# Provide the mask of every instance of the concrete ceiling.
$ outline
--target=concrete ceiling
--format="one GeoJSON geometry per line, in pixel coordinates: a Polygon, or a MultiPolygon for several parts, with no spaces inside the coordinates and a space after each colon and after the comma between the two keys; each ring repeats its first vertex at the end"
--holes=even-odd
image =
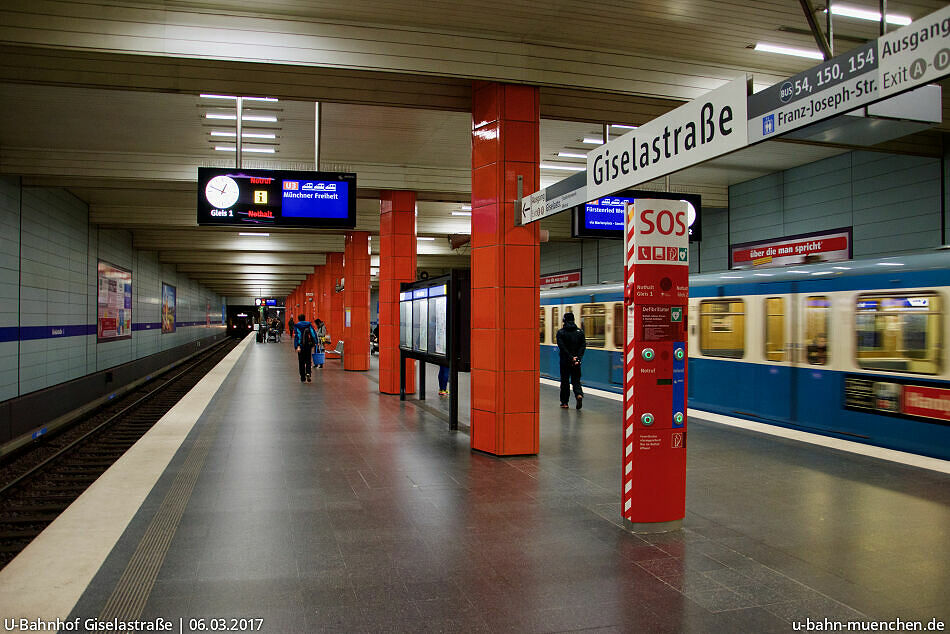
{"type": "MultiPolygon", "coordinates": [[[[582,160],[557,157],[559,151],[587,152],[584,137],[601,137],[603,123],[640,124],[741,72],[752,72],[759,87],[813,65],[812,61],[758,53],[747,48],[756,41],[815,48],[798,1],[754,0],[740,3],[708,0],[652,0],[601,5],[556,2],[540,5],[526,1],[448,2],[435,11],[430,2],[375,0],[349,2],[266,0],[250,5],[232,0],[91,1],[86,7],[8,1],[0,12],[0,96],[0,173],[22,175],[26,184],[65,186],[89,204],[91,223],[132,231],[134,246],[151,252],[222,295],[282,295],[293,289],[330,252],[343,251],[342,232],[305,230],[271,231],[269,238],[239,237],[236,230],[196,227],[196,169],[200,166],[231,166],[234,155],[214,150],[223,140],[209,134],[230,129],[204,117],[208,112],[223,112],[227,102],[198,97],[202,91],[281,97],[278,102],[256,104],[257,112],[277,115],[278,123],[252,124],[276,134],[273,155],[245,155],[244,167],[314,170],[314,98],[322,99],[321,168],[357,172],[359,185],[357,229],[378,233],[379,189],[413,189],[419,193],[417,233],[436,240],[419,242],[419,267],[426,270],[468,265],[468,249],[451,250],[447,236],[470,231],[469,217],[451,215],[470,200],[470,78],[504,79],[510,43],[529,42],[550,57],[539,67],[525,53],[518,57],[522,81],[542,85],[541,164],[584,165],[582,160]],[[250,47],[244,52],[154,52],[133,44],[145,27],[163,20],[168,49],[172,31],[190,21],[204,29],[194,37],[210,51],[219,34],[206,25],[229,20],[259,34],[294,26],[302,31],[334,28],[342,43],[359,29],[376,29],[378,41],[363,40],[360,51],[388,55],[386,63],[343,64],[344,45],[317,38],[341,57],[326,56],[327,63],[293,66],[250,47]],[[407,52],[437,48],[429,68],[417,70],[407,52]],[[85,15],[94,5],[107,12],[113,32],[127,29],[125,41],[104,27],[106,14],[85,15]],[[401,32],[406,48],[385,39],[401,32]],[[426,40],[415,41],[409,32],[424,32],[426,40]]],[[[701,193],[708,206],[726,206],[728,185],[846,151],[843,147],[769,142],[671,176],[673,190],[701,193]]],[[[835,26],[839,51],[876,35],[876,24],[840,19],[835,26]]],[[[888,10],[918,18],[944,6],[943,1],[890,1],[888,10]]],[[[569,221],[564,215],[543,222],[554,240],[570,238],[569,221]]],[[[543,186],[564,177],[568,171],[541,170],[543,186]]]]}

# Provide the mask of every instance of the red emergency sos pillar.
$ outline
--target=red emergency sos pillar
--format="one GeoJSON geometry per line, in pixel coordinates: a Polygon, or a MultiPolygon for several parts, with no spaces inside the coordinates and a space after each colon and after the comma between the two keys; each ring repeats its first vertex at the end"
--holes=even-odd
{"type": "Polygon", "coordinates": [[[688,206],[684,201],[639,199],[625,213],[625,331],[622,514],[625,524],[634,531],[657,532],[678,528],[685,514],[687,334],[688,276],[688,206]]]}

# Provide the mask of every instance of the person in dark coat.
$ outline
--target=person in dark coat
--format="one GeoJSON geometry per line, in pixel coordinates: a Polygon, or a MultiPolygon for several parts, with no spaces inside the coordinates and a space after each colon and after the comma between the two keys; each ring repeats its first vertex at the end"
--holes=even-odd
{"type": "Polygon", "coordinates": [[[563,326],[556,334],[556,341],[559,351],[561,380],[560,391],[560,403],[562,408],[567,408],[570,396],[570,387],[573,386],[576,402],[576,406],[578,410],[582,408],[583,392],[580,381],[581,375],[581,366],[583,355],[586,349],[586,339],[583,331],[575,323],[573,312],[566,312],[563,317],[563,326]]]}
{"type": "Polygon", "coordinates": [[[297,321],[294,326],[294,347],[298,356],[298,364],[301,382],[311,382],[311,378],[312,354],[318,342],[317,334],[311,323],[305,319],[305,314],[300,314],[297,321]]]}

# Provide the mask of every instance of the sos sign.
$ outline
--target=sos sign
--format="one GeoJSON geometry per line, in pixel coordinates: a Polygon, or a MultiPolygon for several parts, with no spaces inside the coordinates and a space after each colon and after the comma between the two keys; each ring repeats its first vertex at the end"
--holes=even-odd
{"type": "Polygon", "coordinates": [[[688,263],[689,229],[689,204],[684,201],[655,199],[637,199],[634,204],[627,207],[626,214],[628,221],[628,228],[633,229],[632,236],[637,253],[637,262],[688,263]]]}

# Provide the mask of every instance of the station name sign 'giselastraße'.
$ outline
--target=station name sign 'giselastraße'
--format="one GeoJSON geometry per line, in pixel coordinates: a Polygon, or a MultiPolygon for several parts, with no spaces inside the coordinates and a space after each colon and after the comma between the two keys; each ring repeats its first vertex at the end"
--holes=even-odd
{"type": "Polygon", "coordinates": [[[740,77],[713,91],[589,152],[587,156],[587,184],[586,193],[588,200],[597,199],[747,146],[746,114],[748,79],[740,77]]]}
{"type": "Polygon", "coordinates": [[[356,209],[356,173],[310,172],[228,168],[198,168],[197,224],[205,226],[227,226],[245,228],[272,228],[287,227],[310,228],[354,228],[356,209]]]}
{"type": "Polygon", "coordinates": [[[950,72],[950,5],[911,24],[831,59],[750,96],[748,102],[748,135],[750,143],[758,142],[855,109],[941,78],[950,72]]]}

